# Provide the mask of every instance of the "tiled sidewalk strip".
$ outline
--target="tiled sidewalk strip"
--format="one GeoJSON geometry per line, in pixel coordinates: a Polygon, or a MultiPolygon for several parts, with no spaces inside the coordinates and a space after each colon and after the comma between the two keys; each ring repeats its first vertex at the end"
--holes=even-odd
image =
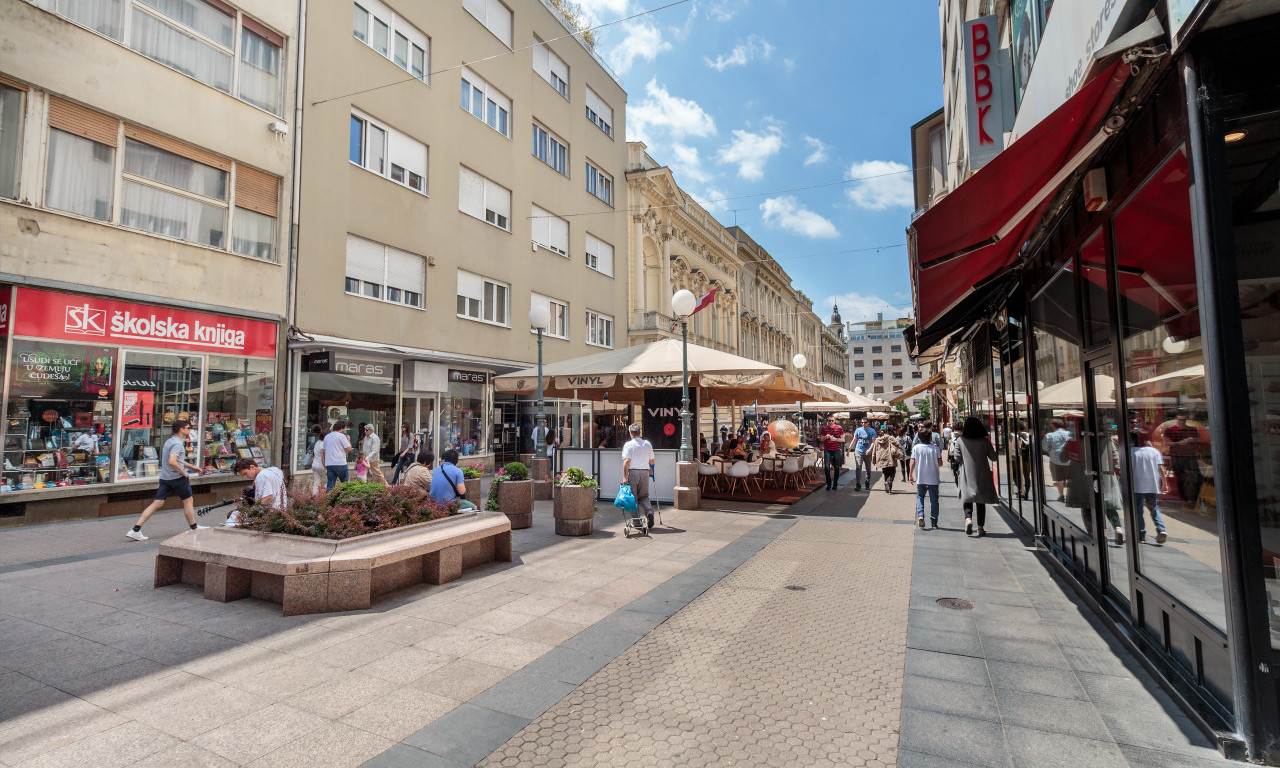
{"type": "Polygon", "coordinates": [[[899,768],[960,768],[982,766],[1053,768],[1057,766],[1197,768],[1240,765],[1221,758],[1208,740],[1179,709],[1042,558],[1050,555],[1030,550],[1031,539],[1015,533],[1002,515],[988,511],[988,538],[978,539],[963,535],[963,514],[953,492],[944,487],[940,530],[916,532],[899,768]],[[940,597],[959,597],[973,602],[973,610],[954,611],[937,605],[940,597]]]}
{"type": "Polygon", "coordinates": [[[482,760],[666,620],[708,590],[795,523],[796,519],[767,521],[612,614],[605,617],[458,708],[415,733],[396,746],[363,764],[368,768],[392,768],[396,766],[471,766],[482,760]]]}

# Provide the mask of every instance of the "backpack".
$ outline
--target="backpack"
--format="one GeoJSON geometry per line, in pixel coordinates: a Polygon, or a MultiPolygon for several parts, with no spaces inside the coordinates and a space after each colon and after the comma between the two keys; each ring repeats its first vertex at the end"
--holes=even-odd
{"type": "Polygon", "coordinates": [[[953,438],[949,450],[949,459],[952,464],[962,464],[962,456],[958,438],[953,438]]]}

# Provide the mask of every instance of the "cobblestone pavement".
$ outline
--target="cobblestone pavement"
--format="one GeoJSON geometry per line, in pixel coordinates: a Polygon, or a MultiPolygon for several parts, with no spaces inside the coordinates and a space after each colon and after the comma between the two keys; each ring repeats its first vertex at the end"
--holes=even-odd
{"type": "MultiPolygon", "coordinates": [[[[802,518],[778,538],[555,705],[482,762],[483,766],[645,765],[662,766],[739,765],[844,765],[876,767],[896,765],[910,588],[913,526],[802,518]]],[[[878,517],[910,519],[905,497],[872,496],[865,508],[880,507],[878,517]]],[[[843,489],[813,514],[848,510],[850,497],[843,489]]]]}

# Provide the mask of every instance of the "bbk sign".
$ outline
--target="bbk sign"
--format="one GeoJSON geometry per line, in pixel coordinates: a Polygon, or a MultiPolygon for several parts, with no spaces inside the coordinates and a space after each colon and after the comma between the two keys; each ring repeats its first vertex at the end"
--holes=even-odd
{"type": "Polygon", "coordinates": [[[970,169],[977,170],[1001,152],[1004,147],[1004,124],[1003,105],[1005,84],[998,67],[998,18],[992,14],[963,24],[963,43],[965,66],[968,152],[970,169]]]}

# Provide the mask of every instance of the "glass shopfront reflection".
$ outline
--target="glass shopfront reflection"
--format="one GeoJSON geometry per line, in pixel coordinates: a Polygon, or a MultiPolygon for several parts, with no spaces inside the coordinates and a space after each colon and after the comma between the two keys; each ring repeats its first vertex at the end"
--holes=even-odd
{"type": "Polygon", "coordinates": [[[1119,299],[1131,478],[1128,489],[1138,531],[1138,567],[1142,574],[1206,620],[1225,631],[1225,616],[1218,520],[1205,385],[1192,236],[1186,147],[1176,149],[1129,200],[1119,207],[1112,223],[1119,299]]]}

